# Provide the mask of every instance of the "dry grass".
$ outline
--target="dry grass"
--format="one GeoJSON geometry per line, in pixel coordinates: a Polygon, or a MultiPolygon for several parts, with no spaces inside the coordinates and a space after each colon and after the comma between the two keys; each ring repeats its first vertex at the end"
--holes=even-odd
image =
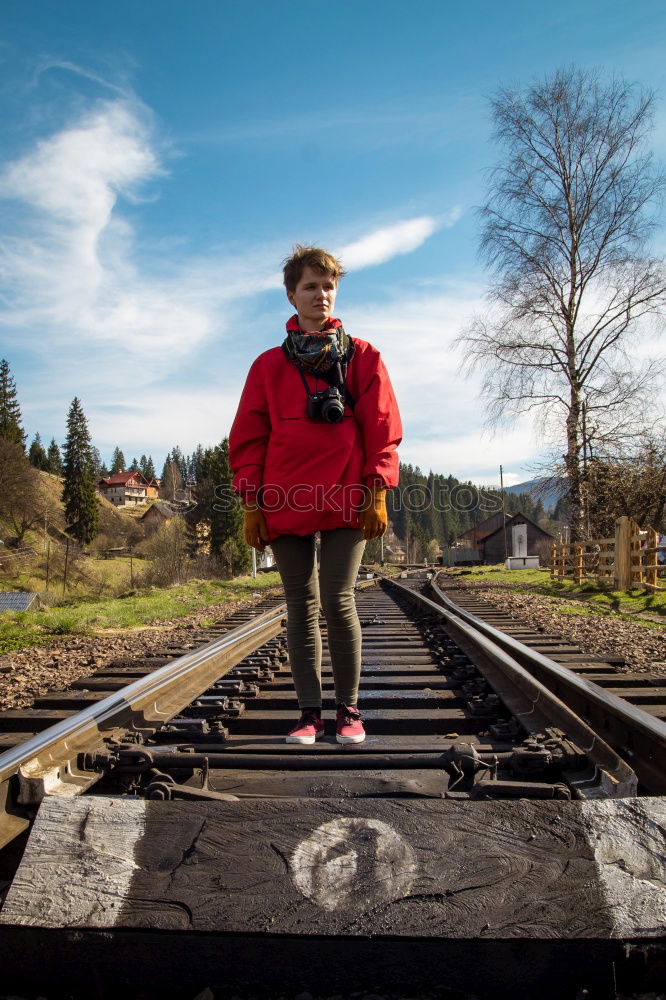
{"type": "Polygon", "coordinates": [[[617,613],[638,621],[643,615],[649,615],[649,622],[663,618],[666,624],[666,593],[653,593],[640,589],[629,591],[616,591],[590,580],[577,585],[573,581],[551,578],[548,570],[505,570],[503,566],[481,566],[466,570],[447,570],[447,574],[461,577],[461,581],[468,585],[497,587],[510,592],[527,594],[531,593],[580,602],[585,605],[588,613],[617,613]]]}
{"type": "Polygon", "coordinates": [[[135,629],[154,624],[175,625],[180,619],[206,608],[249,598],[279,584],[278,573],[265,573],[254,579],[248,576],[227,580],[192,580],[182,585],[160,588],[153,588],[119,597],[74,599],[62,605],[35,612],[5,613],[0,617],[0,653],[50,643],[55,635],[91,635],[135,629]]]}

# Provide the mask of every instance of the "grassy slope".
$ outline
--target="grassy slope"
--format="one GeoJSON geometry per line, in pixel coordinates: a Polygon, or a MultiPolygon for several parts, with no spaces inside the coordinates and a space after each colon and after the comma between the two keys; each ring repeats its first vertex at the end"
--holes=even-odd
{"type": "Polygon", "coordinates": [[[612,591],[588,580],[579,585],[567,580],[552,579],[547,571],[539,570],[506,570],[501,567],[483,566],[473,568],[469,571],[449,571],[456,575],[464,575],[467,580],[501,586],[522,593],[538,593],[549,596],[579,600],[585,603],[590,612],[608,613],[617,612],[635,618],[646,612],[654,616],[663,616],[666,624],[666,593],[659,594],[638,590],[626,592],[612,591]]]}
{"type": "Polygon", "coordinates": [[[43,611],[3,614],[0,618],[0,654],[12,650],[51,643],[58,636],[77,634],[86,635],[100,634],[104,630],[122,630],[173,621],[213,605],[250,598],[253,594],[279,584],[278,573],[260,574],[257,578],[241,577],[230,581],[216,580],[194,580],[182,585],[165,588],[154,588],[127,598],[81,600],[66,606],[43,611]]]}
{"type": "MultiPolygon", "coordinates": [[[[47,644],[62,636],[99,634],[105,630],[123,630],[175,620],[207,607],[250,597],[254,593],[279,584],[279,574],[261,574],[255,579],[244,577],[233,580],[194,580],[179,586],[141,590],[125,597],[107,596],[128,590],[131,584],[129,555],[110,559],[98,559],[91,556],[81,560],[82,577],[72,574],[66,595],[62,594],[61,581],[56,578],[47,597],[50,607],[42,611],[19,613],[3,613],[0,617],[0,654],[11,650],[47,644]]],[[[33,548],[37,555],[22,561],[17,573],[0,582],[0,589],[45,592],[44,530],[35,529],[26,536],[25,544],[33,548]]],[[[120,510],[104,498],[99,497],[101,531],[113,536],[124,534],[148,507],[120,510]]],[[[65,522],[62,501],[62,479],[40,472],[41,486],[48,499],[48,519],[52,538],[59,538],[57,529],[64,530],[65,522]]],[[[145,567],[144,560],[134,559],[135,584],[145,567]]]]}
{"type": "MultiPolygon", "coordinates": [[[[99,595],[105,593],[118,593],[130,588],[130,556],[122,556],[108,560],[91,557],[84,560],[81,565],[84,571],[84,578],[80,577],[77,573],[71,574],[66,594],[62,594],[62,580],[52,576],[48,595],[44,595],[45,587],[45,566],[43,554],[43,539],[29,538],[28,542],[38,551],[38,558],[25,562],[20,571],[8,579],[3,580],[0,589],[29,592],[36,592],[44,597],[45,602],[49,604],[67,604],[86,599],[94,600],[99,595]]],[[[133,568],[135,581],[146,564],[143,560],[134,559],[133,568]]]]}
{"type": "MultiPolygon", "coordinates": [[[[80,579],[76,573],[70,576],[66,598],[73,596],[93,598],[104,591],[118,592],[130,586],[129,557],[122,557],[111,560],[99,560],[92,557],[83,560],[84,578],[80,579]]],[[[45,587],[45,541],[43,524],[41,523],[27,533],[24,544],[33,548],[37,555],[31,559],[22,559],[16,573],[3,579],[0,583],[0,590],[28,591],[42,593],[45,587]]],[[[40,471],[40,486],[47,500],[48,520],[52,551],[63,546],[65,539],[60,533],[66,527],[62,500],[62,478],[40,471]]],[[[150,505],[126,510],[117,508],[104,497],[99,496],[100,531],[112,538],[125,535],[150,505]]],[[[48,598],[48,603],[59,602],[62,595],[61,582],[52,576],[51,593],[48,598]]],[[[135,559],[134,570],[140,573],[143,564],[135,559]]]]}

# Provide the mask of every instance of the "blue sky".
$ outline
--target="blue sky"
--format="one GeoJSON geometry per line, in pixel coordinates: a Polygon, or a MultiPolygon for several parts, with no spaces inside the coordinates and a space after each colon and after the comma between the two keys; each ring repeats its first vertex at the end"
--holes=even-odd
{"type": "MultiPolygon", "coordinates": [[[[4,0],[0,25],[0,112],[4,145],[0,154],[0,341],[15,376],[27,433],[64,440],[66,412],[74,395],[81,397],[95,443],[107,462],[116,443],[129,459],[152,453],[158,469],[171,446],[211,445],[228,433],[248,366],[259,352],[281,341],[290,310],[280,283],[279,265],[295,241],[319,243],[340,254],[349,271],[340,288],[337,311],[350,334],[372,341],[382,352],[396,387],[405,425],[402,460],[466,479],[494,483],[501,462],[511,483],[527,478],[544,444],[526,420],[491,437],[486,431],[476,380],[463,381],[450,343],[473,313],[482,308],[487,277],[477,258],[475,206],[483,199],[485,172],[495,161],[487,99],[502,83],[524,84],[568,64],[615,72],[657,90],[660,99],[653,148],[663,159],[666,145],[666,7],[662,0],[561,2],[556,6],[518,1],[452,3],[447,0],[344,0],[339,3],[123,0],[101,5],[86,0],[4,0]]],[[[666,250],[663,229],[656,244],[666,250]]]]}

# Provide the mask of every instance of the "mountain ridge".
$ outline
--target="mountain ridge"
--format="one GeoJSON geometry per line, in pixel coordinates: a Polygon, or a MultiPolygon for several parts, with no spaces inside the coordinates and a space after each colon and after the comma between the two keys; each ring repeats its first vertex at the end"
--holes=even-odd
{"type": "Polygon", "coordinates": [[[540,499],[546,511],[554,509],[558,502],[566,493],[566,481],[561,478],[542,477],[516,484],[505,488],[505,492],[515,494],[528,493],[535,501],[540,499]]]}

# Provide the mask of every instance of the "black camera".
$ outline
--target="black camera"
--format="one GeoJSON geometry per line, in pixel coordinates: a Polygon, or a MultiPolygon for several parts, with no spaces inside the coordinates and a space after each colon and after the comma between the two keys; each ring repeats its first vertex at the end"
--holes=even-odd
{"type": "Polygon", "coordinates": [[[334,424],[342,421],[345,407],[344,400],[339,390],[334,387],[330,387],[324,391],[308,395],[307,406],[307,415],[310,420],[321,420],[334,424]]]}

